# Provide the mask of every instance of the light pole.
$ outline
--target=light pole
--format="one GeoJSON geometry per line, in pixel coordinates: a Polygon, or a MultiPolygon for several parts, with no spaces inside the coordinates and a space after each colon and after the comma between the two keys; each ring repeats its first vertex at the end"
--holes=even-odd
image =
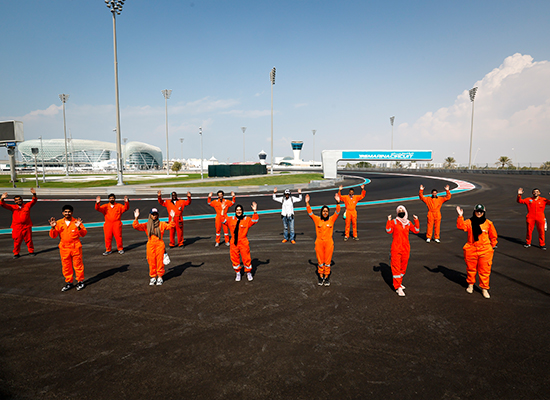
{"type": "Polygon", "coordinates": [[[36,187],[39,188],[38,178],[37,171],[37,154],[39,153],[39,149],[34,147],[30,149],[34,157],[35,165],[35,173],[36,187]]]}
{"type": "Polygon", "coordinates": [[[202,127],[199,127],[199,132],[201,139],[201,181],[203,178],[203,142],[202,127]]]}
{"type": "Polygon", "coordinates": [[[391,150],[393,150],[393,128],[394,124],[395,116],[391,116],[390,118],[391,128],[392,126],[391,137],[391,150]]]}
{"type": "Polygon", "coordinates": [[[247,128],[245,127],[241,127],[241,129],[243,133],[243,162],[246,162],[245,155],[245,132],[247,128]]]}
{"type": "Polygon", "coordinates": [[[315,161],[315,138],[316,130],[312,130],[313,136],[313,164],[315,161]]]}
{"type": "Polygon", "coordinates": [[[68,163],[68,157],[67,142],[66,125],[65,108],[65,104],[68,99],[69,99],[70,95],[66,94],[60,94],[59,97],[62,102],[63,106],[63,112],[64,130],[64,134],[65,154],[66,178],[67,177],[69,176],[68,163]]]}
{"type": "Polygon", "coordinates": [[[474,102],[476,94],[478,87],[475,87],[471,89],[470,88],[469,93],[470,99],[472,103],[472,108],[471,129],[470,141],[469,154],[469,160],[468,169],[471,169],[471,163],[472,157],[471,159],[472,151],[473,132],[474,114],[474,102]]]}
{"type": "Polygon", "coordinates": [[[180,138],[181,148],[181,159],[183,163],[183,146],[184,138],[180,138]]]}
{"type": "Polygon", "coordinates": [[[120,15],[125,0],[105,0],[106,5],[112,13],[113,25],[114,60],[115,84],[116,107],[117,131],[116,145],[117,151],[117,185],[124,185],[121,158],[121,141],[120,118],[119,96],[118,73],[117,48],[116,31],[116,14],[120,15]]]}
{"type": "Polygon", "coordinates": [[[41,149],[41,158],[42,162],[43,176],[43,183],[45,183],[46,182],[45,177],[44,157],[43,149],[42,136],[39,136],[41,149]]]}
{"type": "Polygon", "coordinates": [[[273,87],[275,83],[276,69],[277,68],[273,67],[270,73],[271,89],[271,174],[273,174],[274,165],[273,146],[273,87]]]}
{"type": "Polygon", "coordinates": [[[169,164],[169,150],[168,129],[168,125],[167,104],[167,100],[170,98],[172,90],[171,90],[166,89],[161,91],[165,99],[165,106],[166,126],[166,149],[167,171],[167,175],[169,175],[169,169],[170,171],[169,164]]]}

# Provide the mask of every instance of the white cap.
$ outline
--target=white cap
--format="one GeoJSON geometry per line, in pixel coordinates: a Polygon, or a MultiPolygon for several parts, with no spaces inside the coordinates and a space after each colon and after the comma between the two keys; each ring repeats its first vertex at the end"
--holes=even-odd
{"type": "Polygon", "coordinates": [[[150,212],[150,214],[159,213],[157,208],[152,208],[150,212]]]}

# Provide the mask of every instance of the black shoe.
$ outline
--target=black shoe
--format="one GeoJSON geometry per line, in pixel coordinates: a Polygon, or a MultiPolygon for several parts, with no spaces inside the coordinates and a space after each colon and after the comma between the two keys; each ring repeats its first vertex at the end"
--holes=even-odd
{"type": "Polygon", "coordinates": [[[327,276],[324,280],[324,286],[330,286],[330,276],[331,275],[327,276]]]}
{"type": "Polygon", "coordinates": [[[63,293],[64,292],[69,290],[74,287],[72,283],[66,283],[66,285],[61,289],[63,293]]]}
{"type": "Polygon", "coordinates": [[[76,286],[76,290],[78,291],[82,290],[85,286],[84,282],[83,281],[79,281],[81,282],[78,282],[76,286]]]}
{"type": "Polygon", "coordinates": [[[322,286],[324,282],[324,277],[323,279],[320,275],[318,278],[318,285],[321,286],[322,286]]]}
{"type": "Polygon", "coordinates": [[[18,254],[14,254],[13,257],[15,259],[19,258],[21,256],[18,254]]]}

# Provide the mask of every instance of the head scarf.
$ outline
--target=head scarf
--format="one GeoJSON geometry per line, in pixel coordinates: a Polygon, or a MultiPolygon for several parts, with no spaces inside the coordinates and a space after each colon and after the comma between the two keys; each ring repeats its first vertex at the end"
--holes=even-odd
{"type": "Polygon", "coordinates": [[[238,241],[238,236],[240,224],[240,222],[244,217],[244,209],[242,205],[238,204],[235,208],[235,212],[239,207],[242,211],[242,214],[239,216],[238,217],[236,213],[235,216],[237,219],[238,220],[233,234],[234,244],[237,245],[238,241]]]}
{"type": "Polygon", "coordinates": [[[328,216],[325,218],[323,216],[323,211],[326,207],[327,210],[329,210],[329,207],[325,205],[323,205],[320,211],[320,219],[324,221],[328,221],[330,217],[330,215],[326,215],[328,216]]]}
{"type": "Polygon", "coordinates": [[[405,213],[405,216],[402,218],[401,219],[398,215],[396,218],[402,225],[404,227],[408,225],[409,223],[408,216],[408,212],[404,205],[399,205],[396,209],[396,213],[399,213],[400,208],[401,210],[402,208],[405,213]]]}
{"type": "Polygon", "coordinates": [[[155,222],[152,218],[152,214],[149,214],[149,217],[147,223],[147,235],[150,239],[152,237],[150,236],[155,236],[159,238],[160,239],[161,238],[160,227],[160,222],[158,218],[155,222]]]}
{"type": "Polygon", "coordinates": [[[479,235],[483,234],[482,233],[482,230],[480,225],[484,223],[486,221],[485,212],[484,210],[483,215],[483,216],[479,218],[477,217],[475,213],[475,209],[472,216],[470,219],[472,228],[472,233],[474,238],[474,242],[479,240],[479,235]]]}

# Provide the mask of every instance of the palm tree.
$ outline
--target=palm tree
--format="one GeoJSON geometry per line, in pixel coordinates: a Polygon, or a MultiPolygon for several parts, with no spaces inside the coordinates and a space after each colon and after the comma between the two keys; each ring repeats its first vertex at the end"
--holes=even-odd
{"type": "Polygon", "coordinates": [[[547,161],[543,163],[540,167],[540,169],[547,170],[549,170],[550,168],[550,161],[547,161]]]}
{"type": "Polygon", "coordinates": [[[444,168],[454,168],[455,166],[456,160],[452,157],[448,157],[445,159],[444,168]]]}
{"type": "Polygon", "coordinates": [[[494,164],[499,165],[501,165],[497,168],[501,169],[512,166],[512,160],[507,156],[501,156],[497,162],[494,164]]]}

